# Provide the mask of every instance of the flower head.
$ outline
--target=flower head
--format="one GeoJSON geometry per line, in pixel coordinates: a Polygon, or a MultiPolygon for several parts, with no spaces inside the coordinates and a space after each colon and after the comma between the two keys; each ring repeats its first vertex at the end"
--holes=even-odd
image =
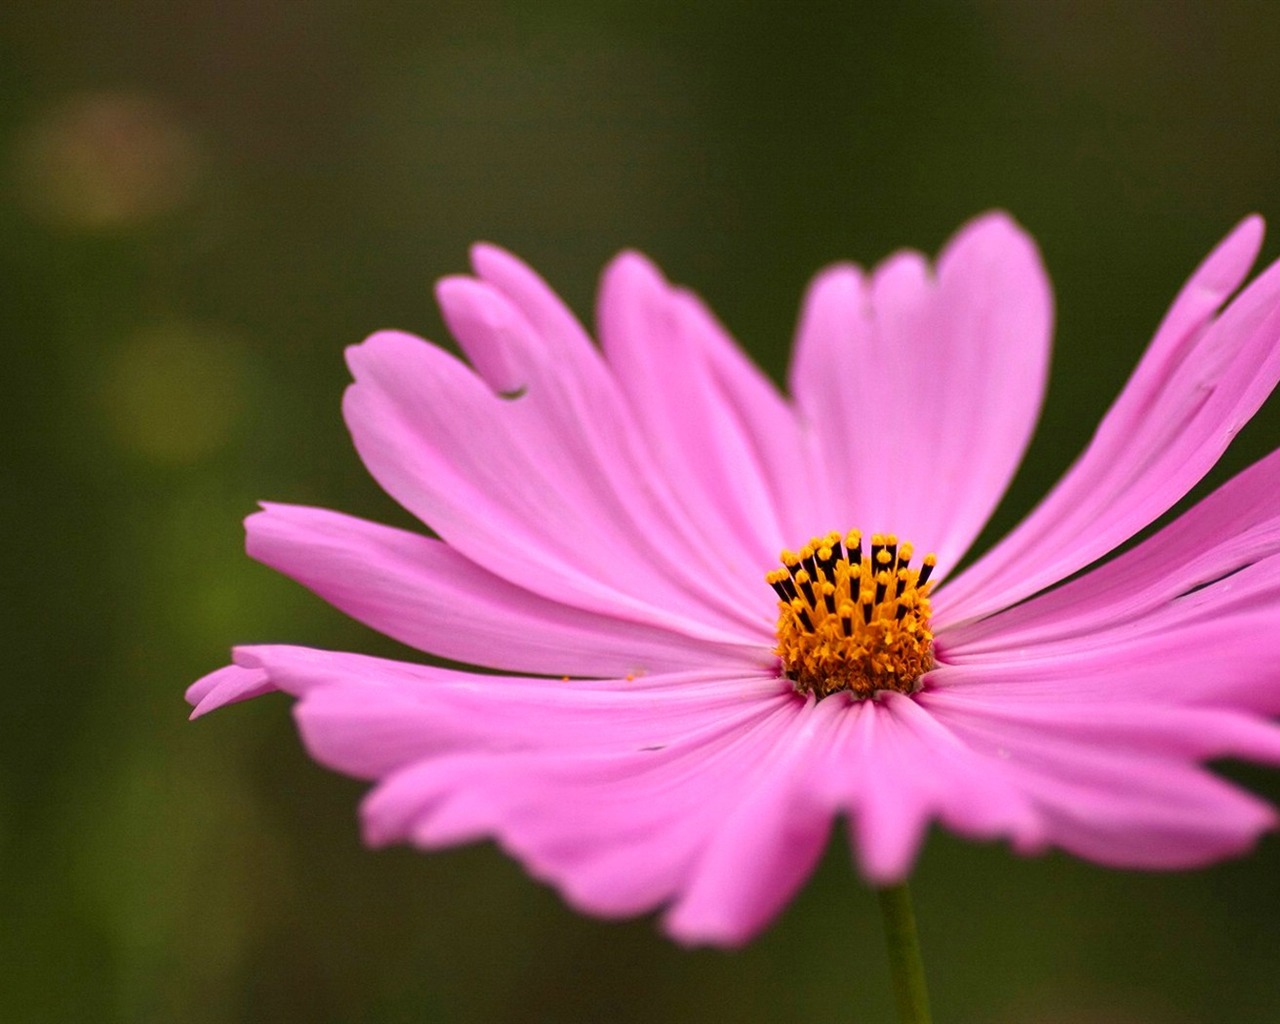
{"type": "Polygon", "coordinates": [[[754,367],[695,297],[668,284],[644,258],[625,253],[606,269],[599,300],[599,348],[545,284],[514,257],[487,245],[473,249],[475,276],[442,280],[437,298],[470,366],[416,337],[384,332],[351,349],[345,415],[359,453],[376,480],[439,539],[319,509],[272,504],[247,519],[248,551],[367,625],[431,655],[510,674],[495,675],[288,646],[250,646],[187,692],[196,713],[275,689],[294,695],[302,738],[318,761],[376,783],[361,808],[366,840],[432,848],[490,837],[587,912],[621,916],[666,907],[665,927],[683,942],[740,943],[762,928],[810,873],[837,818],[845,818],[861,874],[875,885],[904,879],[932,819],[970,838],[1004,837],[1023,853],[1055,846],[1111,866],[1192,867],[1243,851],[1277,819],[1268,805],[1208,772],[1202,762],[1221,755],[1280,762],[1280,679],[1280,452],[1257,464],[1146,540],[1096,566],[1177,503],[1209,469],[1280,378],[1280,267],[1272,266],[1234,298],[1261,246],[1261,221],[1248,218],[1195,271],[1086,450],[1025,522],[957,575],[954,570],[1001,498],[1027,446],[1044,395],[1051,328],[1051,294],[1034,245],[1007,216],[991,213],[962,228],[932,267],[919,253],[897,253],[868,274],[849,264],[823,271],[806,294],[785,396],[754,367]]]}

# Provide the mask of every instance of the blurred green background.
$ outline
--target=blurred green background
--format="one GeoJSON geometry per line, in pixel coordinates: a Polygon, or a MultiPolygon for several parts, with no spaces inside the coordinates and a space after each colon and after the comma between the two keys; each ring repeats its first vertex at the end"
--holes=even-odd
{"type": "MultiPolygon", "coordinates": [[[[933,250],[966,218],[993,205],[1007,207],[1038,237],[1058,295],[1057,353],[1049,401],[1032,454],[994,528],[1005,527],[1030,506],[1081,447],[1187,272],[1239,217],[1255,209],[1280,222],[1280,8],[1269,2],[692,3],[186,2],[54,0],[0,8],[0,312],[5,350],[3,532],[8,662],[0,750],[0,1020],[20,1022],[887,1021],[892,1010],[875,902],[835,845],[811,885],[767,933],[743,952],[680,951],[647,920],[618,924],[580,918],[487,845],[433,856],[361,849],[354,815],[363,786],[318,769],[300,751],[283,697],[252,702],[187,725],[183,687],[225,661],[232,642],[279,641],[405,655],[242,555],[240,519],[262,498],[330,506],[401,524],[408,521],[364,474],[341,425],[342,347],[388,325],[446,340],[429,292],[433,278],[463,269],[469,241],[490,238],[525,256],[587,317],[600,265],[622,246],[637,246],[706,297],[771,374],[782,373],[801,286],[820,265],[843,256],[870,263],[903,244],[933,250]]],[[[1030,860],[934,834],[916,873],[917,903],[939,1021],[1149,1024],[1280,1021],[1280,844],[1269,838],[1252,857],[1189,875],[1120,874],[1054,855],[1030,860]]],[[[1214,481],[1255,459],[1280,441],[1280,405],[1272,405],[1241,436],[1214,481]]],[[[1226,766],[1255,790],[1280,799],[1274,773],[1226,766]]]]}

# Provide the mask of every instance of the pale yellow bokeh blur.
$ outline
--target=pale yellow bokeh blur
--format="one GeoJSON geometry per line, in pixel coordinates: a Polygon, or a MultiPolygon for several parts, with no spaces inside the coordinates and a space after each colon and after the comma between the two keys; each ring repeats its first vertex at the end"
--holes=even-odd
{"type": "Polygon", "coordinates": [[[102,383],[102,406],[113,438],[126,451],[160,463],[181,464],[197,461],[217,451],[232,438],[245,409],[252,384],[251,360],[243,343],[215,329],[191,323],[174,321],[142,330],[119,345],[110,355],[102,383]]]}

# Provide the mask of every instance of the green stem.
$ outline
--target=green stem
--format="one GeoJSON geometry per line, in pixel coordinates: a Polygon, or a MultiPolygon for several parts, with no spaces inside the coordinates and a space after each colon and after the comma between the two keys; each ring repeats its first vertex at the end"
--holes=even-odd
{"type": "Polygon", "coordinates": [[[910,893],[907,882],[878,890],[879,902],[884,924],[889,959],[900,1024],[929,1024],[931,1019],[922,958],[910,893]]]}

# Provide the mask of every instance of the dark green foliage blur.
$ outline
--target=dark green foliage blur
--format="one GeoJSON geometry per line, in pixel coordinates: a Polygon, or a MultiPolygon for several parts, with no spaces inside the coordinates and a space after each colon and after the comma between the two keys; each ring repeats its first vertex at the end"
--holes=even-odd
{"type": "MultiPolygon", "coordinates": [[[[598,269],[620,247],[638,247],[703,295],[771,374],[782,374],[803,282],[837,257],[870,262],[905,244],[933,251],[963,220],[991,206],[1007,207],[1038,237],[1059,298],[1051,397],[1030,457],[992,531],[1026,511],[1084,444],[1185,275],[1239,217],[1257,209],[1280,226],[1280,8],[1264,2],[775,3],[720,0],[673,2],[270,2],[52,0],[0,6],[0,319],[4,349],[2,519],[7,664],[0,731],[0,1020],[19,1022],[416,1022],[887,1021],[892,1007],[875,904],[836,842],[813,882],[770,930],[743,952],[681,951],[645,920],[614,924],[580,917],[488,845],[433,856],[361,848],[354,810],[364,787],[313,765],[299,748],[285,698],[263,698],[188,725],[181,691],[240,642],[281,641],[409,657],[242,554],[240,520],[263,498],[330,506],[404,525],[410,520],[364,475],[339,418],[343,347],[387,325],[446,341],[429,289],[434,278],[463,269],[470,240],[496,240],[526,257],[588,318],[598,269]]],[[[934,834],[915,876],[917,905],[938,1020],[988,1024],[1242,1024],[1280,1020],[1280,842],[1268,839],[1252,857],[1189,875],[1118,874],[1055,855],[1030,860],[934,834]]],[[[1245,430],[1214,482],[1280,444],[1280,404],[1245,430]]],[[[1256,792],[1280,799],[1280,775],[1227,765],[1256,792]]]]}

